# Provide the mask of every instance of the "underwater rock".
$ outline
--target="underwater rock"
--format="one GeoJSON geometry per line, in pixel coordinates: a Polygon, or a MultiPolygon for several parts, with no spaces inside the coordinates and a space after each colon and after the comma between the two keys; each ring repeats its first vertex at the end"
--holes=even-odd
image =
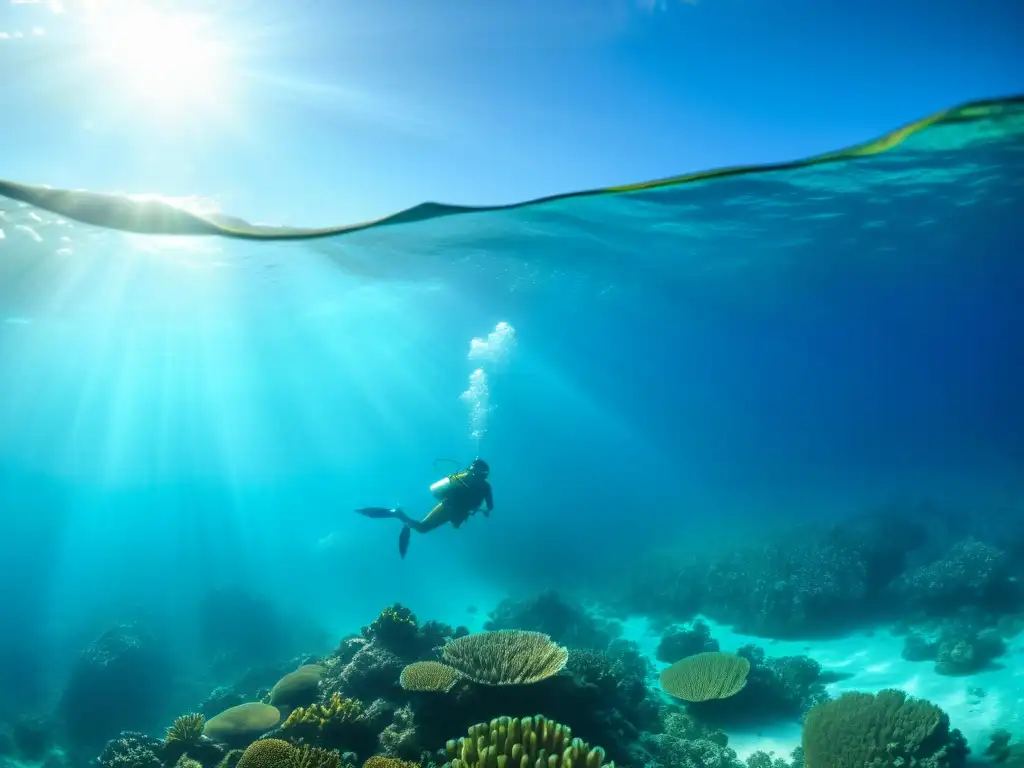
{"type": "Polygon", "coordinates": [[[200,634],[200,652],[203,658],[216,660],[215,678],[226,679],[251,667],[272,663],[288,657],[295,652],[297,643],[295,633],[282,613],[271,601],[237,586],[223,586],[206,591],[199,600],[196,619],[200,634]]]}
{"type": "Polygon", "coordinates": [[[999,631],[995,629],[980,629],[987,622],[967,616],[954,619],[940,619],[930,625],[909,633],[904,640],[903,658],[909,661],[934,661],[937,674],[954,676],[968,674],[982,670],[989,666],[993,660],[1005,653],[1006,645],[999,631]]]}
{"type": "Polygon", "coordinates": [[[704,622],[698,619],[688,627],[682,626],[675,626],[668,629],[662,636],[656,651],[657,660],[671,664],[675,663],[686,657],[705,652],[719,651],[719,643],[711,637],[710,627],[704,622]]]}
{"type": "Polygon", "coordinates": [[[14,739],[11,727],[7,723],[0,721],[0,758],[10,755],[14,755],[17,751],[17,746],[14,739]]]}
{"type": "Polygon", "coordinates": [[[620,622],[596,617],[578,604],[565,601],[556,592],[549,590],[532,599],[520,600],[505,598],[489,615],[489,619],[484,626],[485,630],[513,629],[534,631],[546,634],[556,642],[570,647],[603,650],[623,633],[620,622]]]}
{"type": "Polygon", "coordinates": [[[135,624],[123,624],[110,628],[80,653],[58,706],[58,711],[68,736],[74,746],[90,750],[124,729],[148,729],[159,725],[168,689],[172,687],[173,671],[167,655],[151,633],[145,631],[135,624]]]}
{"type": "Polygon", "coordinates": [[[795,656],[768,658],[760,647],[746,644],[736,652],[751,663],[745,687],[730,698],[690,703],[686,709],[701,722],[718,725],[798,719],[814,705],[829,700],[822,678],[820,663],[806,656],[795,656]]]}
{"type": "Polygon", "coordinates": [[[42,760],[46,753],[55,742],[52,723],[46,718],[36,715],[21,715],[15,719],[11,726],[11,738],[18,754],[23,758],[33,761],[42,760]]]}
{"type": "Polygon", "coordinates": [[[903,659],[913,662],[924,661],[934,661],[938,654],[939,644],[937,640],[931,640],[916,632],[911,632],[905,637],[903,648],[901,655],[903,659]]]}
{"type": "Polygon", "coordinates": [[[938,674],[954,676],[970,674],[986,668],[990,662],[1005,653],[1006,644],[995,630],[984,630],[977,632],[967,629],[953,629],[944,635],[938,646],[935,669],[938,674]]]}

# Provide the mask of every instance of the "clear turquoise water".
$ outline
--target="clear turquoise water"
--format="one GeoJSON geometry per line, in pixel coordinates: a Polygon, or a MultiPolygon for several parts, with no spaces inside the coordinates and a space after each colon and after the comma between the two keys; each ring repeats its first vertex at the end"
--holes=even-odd
{"type": "Polygon", "coordinates": [[[216,585],[240,585],[258,592],[330,637],[367,621],[396,599],[423,616],[470,622],[466,609],[515,590],[601,588],[669,542],[748,537],[807,518],[828,519],[893,497],[932,495],[969,504],[1020,505],[1024,470],[1024,317],[1019,303],[1024,280],[1024,117],[1007,113],[998,119],[931,128],[884,155],[810,168],[748,175],[616,195],[566,199],[524,208],[433,219],[305,243],[247,243],[220,239],[133,236],[89,227],[0,198],[0,549],[8,576],[0,590],[13,633],[4,633],[4,674],[44,701],[63,672],[60,657],[130,605],[167,622],[181,621],[198,592],[216,585]],[[406,562],[395,554],[396,528],[352,516],[354,506],[403,504],[412,512],[427,511],[436,456],[467,460],[479,452],[492,463],[496,505],[493,518],[416,539],[406,562]],[[470,339],[487,335],[500,320],[514,325],[518,342],[504,363],[488,367],[491,406],[483,441],[473,439],[462,393],[479,362],[469,359],[470,339]]]}

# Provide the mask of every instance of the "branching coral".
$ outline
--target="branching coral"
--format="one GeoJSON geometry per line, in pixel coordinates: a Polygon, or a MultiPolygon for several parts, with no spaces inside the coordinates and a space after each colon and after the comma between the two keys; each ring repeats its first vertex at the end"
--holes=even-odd
{"type": "Polygon", "coordinates": [[[216,768],[235,768],[243,755],[245,750],[239,749],[235,749],[227,752],[221,760],[217,764],[216,768]]]}
{"type": "Polygon", "coordinates": [[[166,730],[165,744],[179,746],[185,749],[199,742],[203,735],[205,720],[203,714],[191,713],[177,717],[171,727],[166,730]]]}
{"type": "Polygon", "coordinates": [[[304,745],[294,750],[289,768],[341,768],[341,756],[335,751],[304,745]]]}
{"type": "Polygon", "coordinates": [[[520,718],[501,717],[469,727],[468,736],[447,742],[446,748],[450,761],[449,768],[493,768],[508,765],[524,768],[571,768],[575,767],[598,768],[604,765],[605,751],[599,747],[592,748],[580,739],[572,739],[571,729],[541,716],[520,718]]]}
{"type": "Polygon", "coordinates": [[[368,725],[365,720],[363,705],[357,700],[343,697],[335,692],[325,704],[314,704],[307,708],[296,708],[281,726],[282,735],[293,741],[340,749],[347,749],[366,740],[368,725]]]}

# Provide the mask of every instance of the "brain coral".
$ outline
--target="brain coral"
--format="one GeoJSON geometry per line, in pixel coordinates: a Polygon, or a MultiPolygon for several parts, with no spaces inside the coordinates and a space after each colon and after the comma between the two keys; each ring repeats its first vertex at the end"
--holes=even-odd
{"type": "Polygon", "coordinates": [[[280,712],[276,707],[258,702],[251,702],[232,707],[207,721],[203,729],[203,734],[215,740],[233,740],[258,735],[274,727],[280,721],[280,712]]]}
{"type": "Polygon", "coordinates": [[[254,742],[245,750],[238,762],[236,768],[291,768],[295,751],[292,745],[280,739],[262,739],[254,742]]]}
{"type": "Polygon", "coordinates": [[[537,632],[517,630],[497,630],[472,634],[457,638],[443,647],[442,654],[444,662],[464,677],[474,682],[489,685],[508,685],[534,683],[559,673],[564,667],[568,658],[567,649],[554,643],[548,635],[537,632]]]}
{"type": "Polygon", "coordinates": [[[706,652],[687,657],[667,668],[659,675],[662,688],[672,696],[686,701],[697,702],[727,698],[736,694],[745,686],[751,663],[746,658],[722,652],[706,652]]]}

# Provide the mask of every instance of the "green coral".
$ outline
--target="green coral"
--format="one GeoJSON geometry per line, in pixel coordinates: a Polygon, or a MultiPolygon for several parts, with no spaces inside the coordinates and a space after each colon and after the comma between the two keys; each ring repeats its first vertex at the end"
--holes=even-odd
{"type": "Polygon", "coordinates": [[[417,620],[412,611],[397,603],[392,606],[384,609],[378,617],[367,627],[362,628],[361,632],[366,639],[378,641],[383,646],[399,653],[408,648],[415,642],[419,629],[417,620]]]}
{"type": "Polygon", "coordinates": [[[480,723],[469,728],[467,737],[447,742],[446,749],[450,762],[448,768],[499,768],[503,766],[533,766],[548,768],[604,768],[605,751],[599,747],[591,747],[579,738],[572,738],[571,728],[539,715],[532,717],[516,718],[504,717],[496,718],[487,723],[480,723]]]}
{"type": "Polygon", "coordinates": [[[202,714],[190,713],[179,717],[175,720],[171,727],[167,729],[165,740],[166,744],[179,744],[187,747],[198,743],[203,734],[205,719],[202,714]]]}
{"type": "Polygon", "coordinates": [[[664,670],[659,677],[661,687],[672,696],[688,702],[700,702],[727,698],[736,694],[745,687],[750,668],[749,660],[738,655],[715,651],[700,653],[684,658],[664,670]]]}
{"type": "Polygon", "coordinates": [[[367,727],[362,704],[356,699],[345,698],[335,692],[326,703],[316,703],[306,708],[300,707],[295,709],[281,726],[282,734],[291,741],[322,745],[332,747],[343,747],[357,738],[367,727]]]}
{"type": "Polygon", "coordinates": [[[233,749],[228,751],[218,763],[216,768],[235,768],[246,750],[241,749],[233,749]]]}
{"type": "Polygon", "coordinates": [[[948,716],[937,706],[925,700],[911,698],[903,691],[888,688],[875,695],[853,692],[844,694],[838,699],[817,705],[810,710],[805,721],[802,741],[806,768],[953,768],[963,767],[967,752],[965,740],[959,731],[950,729],[948,716]]]}
{"type": "Polygon", "coordinates": [[[304,746],[294,749],[290,768],[341,768],[341,759],[338,752],[310,746],[304,746]]]}

